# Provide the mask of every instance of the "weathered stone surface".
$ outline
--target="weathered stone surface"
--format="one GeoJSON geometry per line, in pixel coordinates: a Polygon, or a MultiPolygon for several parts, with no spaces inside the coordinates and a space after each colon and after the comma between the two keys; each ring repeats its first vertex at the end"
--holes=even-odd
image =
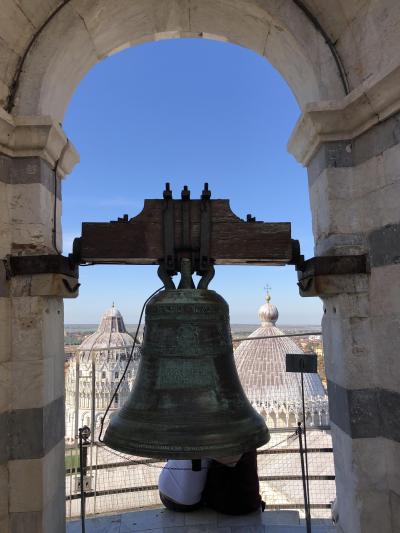
{"type": "Polygon", "coordinates": [[[400,393],[378,388],[348,390],[328,380],[328,392],[330,396],[330,419],[339,427],[353,439],[383,437],[400,443],[400,393]]]}
{"type": "Polygon", "coordinates": [[[64,442],[62,441],[44,457],[40,459],[17,460],[9,461],[8,465],[10,485],[10,513],[22,513],[34,511],[41,511],[56,495],[60,495],[61,490],[60,487],[64,487],[64,442]]]}
{"type": "Polygon", "coordinates": [[[30,511],[28,512],[12,512],[9,514],[10,518],[10,527],[12,532],[19,533],[29,533],[33,531],[38,532],[42,531],[42,512],[38,511],[30,511]]]}
{"type": "Polygon", "coordinates": [[[3,42],[7,43],[10,48],[19,54],[22,54],[29,41],[34,29],[30,21],[21,10],[16,2],[7,0],[2,3],[2,9],[0,19],[0,32],[3,42]],[[15,31],[17,27],[19,31],[15,31]]]}
{"type": "Polygon", "coordinates": [[[0,363],[5,362],[9,360],[11,356],[10,343],[11,328],[10,307],[10,299],[6,297],[2,297],[0,296],[0,363]]]}
{"type": "Polygon", "coordinates": [[[371,319],[371,349],[373,350],[376,360],[374,372],[381,387],[394,391],[399,391],[400,375],[400,365],[398,337],[400,329],[400,315],[394,315],[392,316],[382,316],[371,319]]]}
{"type": "Polygon", "coordinates": [[[335,318],[335,315],[338,319],[363,318],[369,318],[369,301],[368,292],[363,293],[355,294],[342,293],[344,294],[337,295],[333,298],[324,298],[324,306],[327,315],[335,318]]]}
{"type": "Polygon", "coordinates": [[[299,9],[291,3],[270,1],[262,4],[256,0],[227,2],[220,0],[167,0],[161,4],[155,0],[142,0],[113,2],[98,0],[94,2],[84,1],[65,6],[57,16],[53,18],[41,34],[21,76],[15,109],[18,114],[49,114],[61,121],[65,108],[75,88],[85,73],[101,58],[133,44],[163,38],[183,36],[214,38],[240,44],[263,54],[282,72],[302,104],[318,99],[343,96],[343,88],[333,58],[322,37],[299,9]]]}
{"type": "MultiPolygon", "coordinates": [[[[391,265],[400,263],[400,224],[389,224],[369,233],[368,240],[372,267],[382,267],[386,265],[391,265]]],[[[384,273],[387,271],[389,274],[392,270],[388,268],[382,271],[379,269],[373,269],[375,276],[373,277],[379,276],[380,272],[384,273]]]]}
{"type": "MultiPolygon", "coordinates": [[[[52,223],[54,215],[54,195],[47,190],[42,184],[27,184],[25,185],[18,185],[8,186],[9,207],[10,211],[11,247],[11,252],[15,254],[23,252],[28,255],[54,253],[53,233],[54,227],[52,223]]],[[[56,216],[57,248],[61,247],[61,204],[57,201],[56,216]]]]}
{"type": "Polygon", "coordinates": [[[31,276],[31,279],[29,291],[31,296],[58,296],[62,298],[76,298],[79,293],[79,283],[76,278],[60,274],[39,274],[31,276]]]}
{"type": "MultiPolygon", "coordinates": [[[[74,166],[79,160],[79,156],[71,142],[69,142],[60,125],[47,116],[13,116],[0,108],[0,153],[13,158],[12,162],[3,156],[0,162],[0,181],[11,182],[15,179],[17,184],[22,179],[24,174],[29,174],[28,180],[38,174],[39,165],[34,160],[35,156],[49,164],[51,169],[57,168],[57,177],[62,177],[70,172],[74,166]],[[12,174],[11,180],[4,175],[4,164],[12,174]]],[[[41,183],[49,179],[40,177],[35,180],[41,183]]],[[[44,169],[45,174],[49,174],[48,170],[44,169]]],[[[50,187],[52,191],[55,187],[50,187]]]]}
{"type": "Polygon", "coordinates": [[[74,7],[84,20],[99,57],[105,57],[117,50],[145,40],[152,40],[163,35],[174,37],[196,31],[194,27],[195,23],[196,9],[195,1],[193,5],[191,15],[189,13],[189,5],[187,0],[167,0],[161,4],[154,0],[137,0],[134,5],[128,0],[122,0],[114,3],[100,2],[84,2],[74,7]],[[106,19],[104,9],[108,10],[106,19]],[[106,24],[107,18],[112,23],[106,24]]]}
{"type": "MultiPolygon", "coordinates": [[[[393,512],[391,508],[391,493],[396,494],[395,489],[388,490],[387,484],[396,469],[392,467],[399,458],[398,452],[400,444],[383,438],[372,438],[352,439],[334,423],[332,423],[332,432],[335,462],[337,493],[339,505],[339,525],[342,531],[354,533],[361,533],[379,531],[395,533],[396,529],[392,529],[392,522],[395,518],[397,511],[393,512]],[[394,448],[398,455],[392,453],[394,448]],[[357,508],[359,513],[354,512],[357,508]],[[380,524],[381,528],[376,527],[380,524]]],[[[392,488],[394,480],[389,482],[392,488]]]]}
{"type": "Polygon", "coordinates": [[[45,505],[42,517],[42,529],[43,533],[61,532],[65,531],[66,514],[66,510],[65,489],[64,485],[60,485],[56,491],[52,499],[45,505]]]}
{"type": "MultiPolygon", "coordinates": [[[[348,167],[355,167],[360,165],[390,149],[395,148],[396,154],[399,149],[400,137],[400,114],[398,113],[379,123],[373,127],[354,139],[348,140],[327,141],[322,143],[318,150],[310,161],[308,167],[308,171],[310,183],[313,183],[325,168],[348,167]]],[[[392,156],[389,156],[387,165],[390,166],[392,156]]],[[[398,168],[395,176],[398,180],[398,168]]]]}
{"type": "Polygon", "coordinates": [[[15,361],[8,363],[4,363],[1,368],[9,372],[9,387],[11,398],[11,405],[17,409],[24,409],[32,407],[41,407],[54,400],[54,389],[52,380],[54,373],[54,361],[52,357],[40,360],[15,361]]]}
{"type": "Polygon", "coordinates": [[[322,321],[324,340],[325,363],[327,375],[330,379],[342,387],[353,388],[376,387],[376,377],[374,371],[374,354],[371,349],[370,332],[370,321],[367,317],[335,318],[335,299],[332,299],[322,321]]]}
{"type": "Polygon", "coordinates": [[[343,240],[345,244],[346,235],[350,241],[356,236],[364,234],[364,246],[353,245],[347,246],[348,250],[366,249],[367,233],[379,229],[388,224],[394,225],[398,223],[398,199],[400,195],[400,180],[385,184],[383,161],[383,157],[377,157],[358,167],[338,168],[326,168],[315,181],[310,182],[310,200],[313,216],[313,230],[314,236],[317,241],[317,249],[326,249],[330,247],[325,244],[330,239],[343,240]]]}
{"type": "Polygon", "coordinates": [[[10,90],[10,85],[12,82],[13,76],[19,60],[20,60],[20,56],[11,48],[3,41],[0,38],[0,102],[1,106],[5,106],[10,90]]]}
{"type": "Polygon", "coordinates": [[[9,460],[34,459],[41,458],[50,452],[64,437],[64,400],[62,396],[42,408],[24,409],[17,409],[8,413],[8,429],[10,437],[9,450],[9,460]]]}
{"type": "MultiPolygon", "coordinates": [[[[387,265],[371,269],[370,294],[371,303],[370,308],[370,312],[371,316],[385,317],[400,316],[400,286],[399,282],[400,270],[400,264],[389,264],[387,265]]],[[[396,250],[393,250],[395,255],[396,250]]]]}
{"type": "Polygon", "coordinates": [[[18,6],[33,25],[38,28],[43,24],[43,20],[46,20],[51,14],[59,5],[59,0],[18,0],[18,6]]]}
{"type": "MultiPolygon", "coordinates": [[[[11,386],[11,380],[10,363],[0,363],[0,414],[6,412],[10,409],[12,405],[11,386]]],[[[5,436],[3,433],[3,439],[5,436]]]]}
{"type": "Polygon", "coordinates": [[[12,158],[8,156],[0,155],[0,181],[10,184],[17,185],[22,185],[40,183],[52,193],[56,192],[59,199],[61,198],[61,188],[59,176],[56,181],[54,169],[50,167],[49,163],[38,157],[22,157],[12,158]]]}
{"type": "Polygon", "coordinates": [[[37,360],[52,357],[56,354],[56,349],[60,350],[60,343],[56,336],[50,334],[51,326],[57,327],[57,332],[60,332],[62,313],[61,315],[62,304],[59,300],[42,297],[16,297],[12,299],[11,315],[12,331],[13,361],[37,360]],[[44,347],[48,348],[48,351],[44,352],[44,347]],[[55,313],[50,317],[52,310],[55,313]],[[50,319],[52,324],[47,324],[50,319]],[[43,328],[46,321],[46,329],[43,328]]]}
{"type": "MultiPolygon", "coordinates": [[[[289,140],[288,149],[301,164],[308,165],[323,143],[350,141],[354,140],[365,133],[365,137],[361,139],[360,149],[357,153],[364,158],[368,159],[367,145],[372,146],[373,150],[370,157],[398,143],[398,128],[396,119],[385,124],[384,121],[400,110],[400,102],[398,93],[395,89],[400,80],[400,66],[396,65],[383,72],[378,72],[340,101],[332,101],[309,104],[304,110],[289,140]],[[375,126],[386,131],[381,140],[376,138],[374,131],[367,132],[375,126]],[[394,138],[391,136],[394,130],[394,138]]],[[[346,145],[342,145],[345,150],[346,145]]]]}
{"type": "Polygon", "coordinates": [[[8,495],[9,477],[8,470],[6,465],[0,465],[0,494],[2,495],[0,499],[0,526],[1,524],[1,519],[8,514],[8,495]]]}

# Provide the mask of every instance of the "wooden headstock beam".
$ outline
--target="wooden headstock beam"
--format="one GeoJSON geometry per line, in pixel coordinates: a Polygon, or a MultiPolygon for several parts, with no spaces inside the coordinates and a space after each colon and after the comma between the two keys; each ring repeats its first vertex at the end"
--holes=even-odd
{"type": "Polygon", "coordinates": [[[74,241],[74,258],[84,263],[118,263],[143,265],[164,263],[168,271],[178,271],[181,259],[187,257],[191,259],[195,270],[204,272],[209,264],[230,265],[284,265],[293,262],[298,251],[298,242],[291,239],[291,224],[287,222],[271,223],[259,222],[249,215],[245,221],[236,216],[231,210],[229,200],[221,199],[211,200],[207,185],[200,200],[190,200],[190,193],[186,187],[182,192],[182,199],[174,200],[168,186],[162,199],[153,199],[145,200],[143,210],[136,216],[130,219],[125,215],[116,221],[106,222],[83,222],[82,227],[82,236],[74,241]]]}

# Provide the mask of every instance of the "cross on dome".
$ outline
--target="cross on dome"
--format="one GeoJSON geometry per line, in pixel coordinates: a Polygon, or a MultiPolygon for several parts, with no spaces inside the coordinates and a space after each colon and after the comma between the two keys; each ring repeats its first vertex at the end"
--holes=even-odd
{"type": "Polygon", "coordinates": [[[265,299],[266,299],[267,303],[269,303],[271,299],[270,292],[271,288],[272,287],[267,284],[263,289],[267,291],[265,299]]]}

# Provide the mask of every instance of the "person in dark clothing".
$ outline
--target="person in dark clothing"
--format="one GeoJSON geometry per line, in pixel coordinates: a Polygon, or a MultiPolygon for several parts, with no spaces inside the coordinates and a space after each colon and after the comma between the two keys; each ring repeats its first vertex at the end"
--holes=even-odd
{"type": "Polygon", "coordinates": [[[233,515],[241,515],[250,513],[260,509],[264,510],[265,505],[259,493],[259,482],[257,468],[257,457],[256,450],[245,453],[228,463],[227,458],[219,460],[213,459],[209,465],[205,487],[203,491],[202,499],[205,504],[216,511],[221,513],[233,515]]]}

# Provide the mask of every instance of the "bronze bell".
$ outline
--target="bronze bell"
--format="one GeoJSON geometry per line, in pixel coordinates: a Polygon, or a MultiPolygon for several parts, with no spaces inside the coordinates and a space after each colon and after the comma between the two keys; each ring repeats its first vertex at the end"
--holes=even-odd
{"type": "Polygon", "coordinates": [[[235,367],[229,321],[229,308],[224,299],[214,291],[206,289],[180,288],[164,290],[151,299],[146,308],[144,338],[138,372],[133,388],[128,399],[121,409],[112,417],[103,442],[113,449],[134,455],[159,458],[192,459],[236,455],[259,447],[269,441],[269,432],[264,420],[252,407],[243,390],[235,367]]]}

